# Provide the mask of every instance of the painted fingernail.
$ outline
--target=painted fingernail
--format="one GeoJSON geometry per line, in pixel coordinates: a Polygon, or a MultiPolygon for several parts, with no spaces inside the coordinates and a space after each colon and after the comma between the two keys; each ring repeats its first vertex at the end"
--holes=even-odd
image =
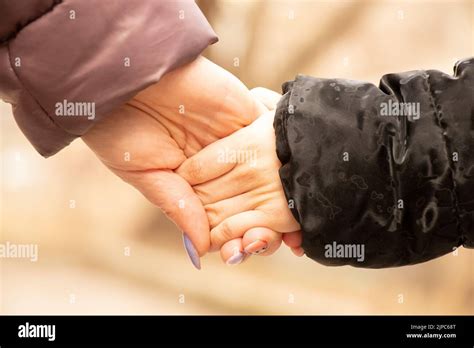
{"type": "Polygon", "coordinates": [[[200,258],[198,253],[197,250],[192,242],[189,238],[184,232],[183,234],[183,241],[185,249],[192,263],[195,267],[196,269],[200,270],[201,268],[200,258]]]}
{"type": "Polygon", "coordinates": [[[227,265],[235,265],[239,264],[243,261],[245,254],[240,251],[236,249],[236,250],[234,253],[226,262],[227,265]]]}
{"type": "Polygon", "coordinates": [[[261,253],[265,251],[268,247],[268,246],[267,242],[259,239],[250,244],[244,249],[246,253],[256,255],[261,253]]]}

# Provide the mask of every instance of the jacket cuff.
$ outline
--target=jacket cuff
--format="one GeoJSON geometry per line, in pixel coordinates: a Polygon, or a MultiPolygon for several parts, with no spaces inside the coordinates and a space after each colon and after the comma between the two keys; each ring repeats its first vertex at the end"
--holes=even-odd
{"type": "Polygon", "coordinates": [[[113,1],[93,0],[69,0],[61,3],[20,30],[13,38],[0,48],[0,97],[12,104],[15,118],[21,129],[40,154],[46,157],[56,153],[76,138],[86,133],[94,123],[106,116],[146,87],[157,82],[166,73],[193,60],[209,45],[217,41],[217,37],[194,1],[166,1],[144,0],[113,1]]]}
{"type": "MultiPolygon", "coordinates": [[[[279,174],[283,189],[288,202],[294,203],[292,196],[294,189],[292,181],[287,179],[294,177],[293,167],[294,169],[296,164],[292,163],[292,159],[290,146],[287,134],[287,126],[288,120],[294,117],[294,106],[290,104],[290,99],[294,81],[288,81],[282,85],[283,96],[278,103],[275,111],[274,126],[276,141],[276,153],[282,165],[279,170],[279,174]]],[[[296,204],[289,204],[289,207],[294,217],[301,225],[302,221],[297,209],[296,204]]]]}
{"type": "Polygon", "coordinates": [[[279,172],[282,185],[292,213],[300,224],[303,235],[303,247],[308,257],[325,265],[346,265],[375,268],[409,265],[427,261],[450,252],[460,245],[473,248],[473,213],[472,196],[474,182],[472,178],[473,163],[471,125],[474,60],[468,59],[457,64],[454,77],[433,70],[408,72],[383,76],[379,88],[369,83],[339,79],[323,79],[301,76],[283,86],[284,94],[277,106],[274,123],[277,155],[282,164],[279,172]],[[399,103],[417,103],[419,115],[394,116],[384,114],[382,106],[399,103]],[[337,248],[363,248],[363,257],[325,255],[326,251],[337,248]],[[455,152],[456,161],[450,159],[455,152]]]}

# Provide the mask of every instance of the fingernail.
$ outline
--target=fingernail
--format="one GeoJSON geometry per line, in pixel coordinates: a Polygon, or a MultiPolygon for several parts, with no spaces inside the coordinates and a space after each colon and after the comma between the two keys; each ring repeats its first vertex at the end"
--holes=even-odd
{"type": "Polygon", "coordinates": [[[267,249],[268,245],[267,242],[259,239],[250,244],[244,249],[246,253],[255,255],[259,254],[263,252],[267,249]]]}
{"type": "Polygon", "coordinates": [[[185,249],[192,263],[195,267],[196,269],[200,270],[201,268],[200,258],[198,253],[194,245],[187,235],[183,232],[183,241],[185,249]]]}
{"type": "Polygon", "coordinates": [[[234,255],[229,258],[226,262],[227,265],[235,265],[239,264],[243,261],[245,254],[241,252],[238,250],[237,249],[234,253],[234,255]]]}

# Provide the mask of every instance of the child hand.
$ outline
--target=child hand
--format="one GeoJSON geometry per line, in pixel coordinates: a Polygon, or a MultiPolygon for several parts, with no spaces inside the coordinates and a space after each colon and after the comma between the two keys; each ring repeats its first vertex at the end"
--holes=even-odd
{"type": "Polygon", "coordinates": [[[270,111],[260,117],[250,125],[241,129],[229,136],[209,145],[198,153],[183,162],[176,172],[192,185],[194,190],[203,203],[207,214],[211,229],[211,249],[215,250],[229,241],[243,236],[246,231],[259,227],[266,228],[282,233],[298,231],[300,227],[298,223],[294,218],[288,206],[278,173],[281,165],[276,154],[273,125],[274,111],[270,111]]]}

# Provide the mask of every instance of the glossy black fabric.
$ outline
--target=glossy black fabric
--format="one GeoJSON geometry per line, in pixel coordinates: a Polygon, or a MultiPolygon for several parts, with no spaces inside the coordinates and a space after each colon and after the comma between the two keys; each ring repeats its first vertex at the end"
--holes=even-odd
{"type": "Polygon", "coordinates": [[[458,246],[474,248],[474,57],[456,63],[454,77],[434,70],[388,74],[381,79],[379,88],[369,83],[339,79],[323,79],[301,76],[283,85],[284,95],[278,105],[274,124],[277,137],[277,153],[282,164],[280,176],[293,213],[302,226],[304,250],[309,257],[325,265],[346,265],[375,268],[399,266],[423,262],[448,253],[458,246]],[[334,242],[341,244],[363,244],[365,248],[365,260],[361,263],[354,258],[329,258],[325,256],[325,246],[334,242]],[[393,116],[382,116],[381,109],[390,102],[419,103],[421,117],[393,116]]]}

